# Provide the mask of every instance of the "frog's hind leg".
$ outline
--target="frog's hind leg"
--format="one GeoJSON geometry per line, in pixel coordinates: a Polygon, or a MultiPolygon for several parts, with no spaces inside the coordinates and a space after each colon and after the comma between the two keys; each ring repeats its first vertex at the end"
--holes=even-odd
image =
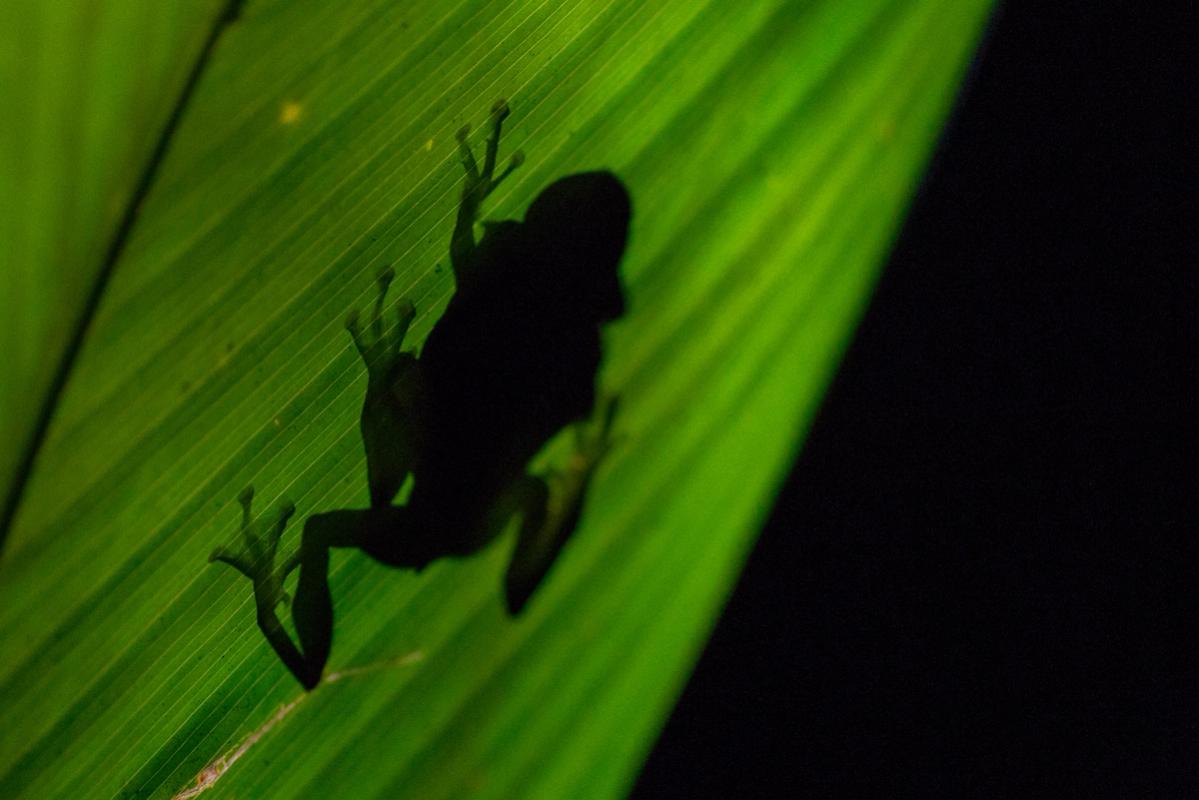
{"type": "Polygon", "coordinates": [[[302,647],[307,675],[314,683],[319,680],[331,650],[333,626],[332,601],[328,583],[329,559],[330,547],[356,547],[362,535],[362,516],[370,512],[347,510],[316,514],[306,519],[299,548],[283,567],[284,575],[299,567],[300,572],[295,598],[292,604],[292,618],[302,647]]]}
{"type": "Polygon", "coordinates": [[[311,690],[319,680],[320,668],[313,671],[311,662],[297,648],[277,617],[276,608],[281,603],[286,603],[288,599],[282,588],[288,567],[277,569],[274,564],[280,537],[295,509],[291,503],[285,503],[273,517],[255,519],[251,511],[253,488],[248,486],[237,498],[243,509],[240,532],[241,548],[219,547],[213,550],[209,557],[210,562],[222,562],[232,566],[252,581],[255,595],[258,625],[278,656],[302,685],[311,690]]]}
{"type": "Polygon", "coordinates": [[[330,654],[333,628],[333,606],[328,581],[330,548],[357,548],[384,564],[420,569],[432,558],[419,539],[411,536],[407,508],[387,505],[358,510],[340,510],[312,515],[305,523],[300,548],[284,567],[284,575],[299,567],[300,571],[295,598],[292,604],[293,619],[307,665],[318,680],[330,654]]]}

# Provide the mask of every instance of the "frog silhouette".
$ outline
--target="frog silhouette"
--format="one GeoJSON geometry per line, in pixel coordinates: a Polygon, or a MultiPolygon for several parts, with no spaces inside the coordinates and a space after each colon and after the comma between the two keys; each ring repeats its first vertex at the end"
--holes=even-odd
{"type": "Polygon", "coordinates": [[[378,276],[378,297],[365,324],[352,312],[345,323],[368,371],[367,388],[360,418],[370,500],[369,508],[333,510],[307,517],[297,552],[275,564],[279,540],[295,510],[288,502],[270,516],[254,518],[251,487],[239,496],[243,509],[240,547],[217,547],[208,559],[233,566],[253,582],[259,628],[288,669],[309,690],[319,683],[332,646],[333,606],[328,582],[329,548],[358,548],[383,564],[419,571],[437,558],[470,556],[494,540],[514,520],[519,520],[516,543],[503,583],[508,613],[520,613],[577,526],[585,493],[597,465],[609,449],[617,401],[597,398],[596,375],[602,359],[601,326],[625,313],[618,271],[631,219],[631,199],[620,180],[607,171],[574,174],[552,183],[535,198],[522,221],[487,222],[477,243],[474,231],[483,201],[524,159],[518,151],[498,176],[496,166],[501,129],[510,109],[502,100],[493,107],[482,165],[474,157],[465,126],[457,135],[465,179],[450,248],[456,291],[417,355],[401,348],[416,311],[410,302],[400,301],[389,324],[386,297],[394,273],[388,268],[378,276]],[[567,426],[574,429],[574,453],[565,467],[539,476],[528,471],[531,458],[567,426]],[[300,573],[292,609],[298,647],[277,617],[278,606],[288,603],[283,581],[296,568],[300,573]],[[413,483],[403,506],[394,500],[409,477],[413,483]]]}

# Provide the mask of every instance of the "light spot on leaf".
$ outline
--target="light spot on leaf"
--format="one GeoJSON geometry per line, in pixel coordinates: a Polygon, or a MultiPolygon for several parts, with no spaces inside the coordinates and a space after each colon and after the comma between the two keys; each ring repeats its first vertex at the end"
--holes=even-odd
{"type": "Polygon", "coordinates": [[[279,116],[279,122],[284,125],[292,125],[301,118],[303,111],[303,106],[294,101],[286,101],[281,106],[279,116]]]}

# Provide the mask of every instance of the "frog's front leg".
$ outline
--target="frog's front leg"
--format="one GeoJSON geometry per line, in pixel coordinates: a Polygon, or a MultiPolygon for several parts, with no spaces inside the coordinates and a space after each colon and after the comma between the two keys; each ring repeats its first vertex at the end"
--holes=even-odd
{"type": "Polygon", "coordinates": [[[368,370],[368,383],[360,419],[360,427],[366,456],[368,482],[372,508],[390,503],[413,468],[418,454],[420,388],[417,360],[412,354],[401,350],[405,336],[415,315],[413,303],[402,299],[397,307],[395,328],[388,333],[382,315],[387,292],[395,273],[389,266],[378,275],[378,294],[367,328],[362,328],[357,311],[351,311],[345,324],[368,370]]]}
{"type": "Polygon", "coordinates": [[[617,409],[617,399],[611,398],[598,404],[592,419],[574,424],[574,451],[565,467],[551,472],[543,479],[535,476],[526,476],[515,491],[522,516],[520,533],[505,578],[505,597],[509,612],[514,615],[519,613],[551,567],[578,524],[586,492],[597,468],[618,439],[612,435],[612,425],[617,409]]]}
{"type": "Polygon", "coordinates": [[[254,519],[251,510],[253,487],[247,487],[238,497],[242,510],[240,534],[241,548],[220,546],[214,549],[208,559],[210,563],[219,561],[234,567],[252,582],[256,604],[258,625],[279,657],[298,680],[309,690],[319,681],[319,669],[315,673],[279,621],[276,611],[278,604],[289,602],[283,590],[283,582],[293,565],[275,566],[278,543],[290,517],[294,514],[295,506],[285,502],[272,517],[254,519]]]}
{"type": "Polygon", "coordinates": [[[504,171],[496,178],[495,171],[502,125],[510,113],[507,102],[501,98],[492,107],[490,118],[490,130],[486,143],[483,164],[481,170],[468,141],[471,126],[465,125],[456,134],[460,156],[466,174],[454,232],[451,242],[451,261],[456,277],[460,280],[469,267],[475,246],[473,227],[478,218],[482,203],[508,175],[523,163],[524,155],[519,150],[514,153],[504,171]]]}

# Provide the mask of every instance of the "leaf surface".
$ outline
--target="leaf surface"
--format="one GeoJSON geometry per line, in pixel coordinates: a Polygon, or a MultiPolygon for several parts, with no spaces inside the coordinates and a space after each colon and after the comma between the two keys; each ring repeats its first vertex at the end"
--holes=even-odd
{"type": "MultiPolygon", "coordinates": [[[[106,257],[189,76],[228,0],[193,0],[165,3],[149,0],[109,2],[14,0],[0,6],[0,189],[0,350],[6,358],[0,390],[0,504],[4,503],[35,440],[39,417],[105,266],[106,257]]],[[[1,547],[7,530],[0,530],[1,547]]]]}
{"type": "Polygon", "coordinates": [[[0,797],[171,797],[187,790],[215,797],[610,797],[626,791],[732,585],[866,301],[990,7],[980,0],[545,2],[278,1],[249,4],[213,50],[82,345],[0,567],[0,797]],[[398,271],[393,290],[416,303],[415,342],[424,338],[451,296],[447,243],[460,184],[452,133],[467,121],[479,126],[497,96],[513,107],[501,148],[524,150],[528,160],[488,202],[489,218],[518,218],[542,186],[567,173],[608,167],[627,183],[635,204],[632,235],[622,268],[630,313],[606,332],[602,386],[621,397],[621,444],[597,474],[579,530],[523,615],[507,618],[498,589],[511,537],[466,560],[438,562],[418,576],[384,568],[358,552],[335,552],[331,581],[338,619],[328,681],[306,697],[260,637],[248,584],[204,558],[237,530],[237,491],[253,482],[262,506],[289,497],[303,514],[367,504],[358,420],[365,375],[342,327],[346,311],[372,302],[374,274],[387,263],[398,271]]]}

